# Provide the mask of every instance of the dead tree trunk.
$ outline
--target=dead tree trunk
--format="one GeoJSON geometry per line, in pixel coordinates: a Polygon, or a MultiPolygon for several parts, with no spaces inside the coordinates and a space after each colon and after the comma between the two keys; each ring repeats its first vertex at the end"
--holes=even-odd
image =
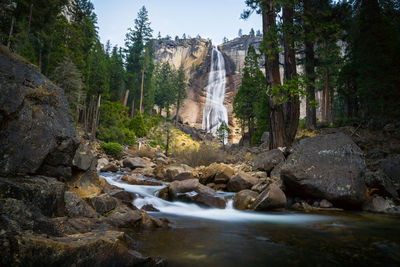
{"type": "Polygon", "coordinates": [[[126,90],[125,97],[123,103],[124,106],[127,106],[127,103],[129,95],[129,90],[126,90]]]}
{"type": "Polygon", "coordinates": [[[8,38],[7,47],[8,48],[10,48],[12,35],[13,34],[13,30],[15,21],[15,17],[13,16],[12,18],[10,30],[8,38]]]}

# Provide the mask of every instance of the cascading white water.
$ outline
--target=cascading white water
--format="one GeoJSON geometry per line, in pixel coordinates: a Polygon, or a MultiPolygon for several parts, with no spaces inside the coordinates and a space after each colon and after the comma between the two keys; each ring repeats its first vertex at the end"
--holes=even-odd
{"type": "MultiPolygon", "coordinates": [[[[132,185],[124,183],[121,179],[122,175],[118,175],[107,173],[101,173],[101,176],[110,184],[122,188],[127,191],[134,193],[138,196],[133,203],[136,207],[140,208],[147,204],[151,204],[162,213],[182,216],[186,216],[207,219],[220,221],[241,222],[268,222],[290,224],[295,224],[325,220],[330,218],[326,216],[291,214],[270,214],[251,212],[242,211],[234,209],[233,206],[232,200],[227,200],[227,205],[225,209],[208,208],[202,207],[196,204],[176,201],[172,202],[161,199],[156,196],[158,191],[165,187],[165,186],[132,185]]],[[[221,196],[227,193],[220,192],[221,196]]]]}
{"type": "Polygon", "coordinates": [[[226,107],[223,104],[225,95],[226,79],[226,74],[224,58],[221,52],[214,46],[212,50],[211,61],[211,65],[208,83],[206,100],[203,112],[202,128],[207,131],[215,135],[222,122],[225,122],[228,126],[228,116],[226,107]]]}

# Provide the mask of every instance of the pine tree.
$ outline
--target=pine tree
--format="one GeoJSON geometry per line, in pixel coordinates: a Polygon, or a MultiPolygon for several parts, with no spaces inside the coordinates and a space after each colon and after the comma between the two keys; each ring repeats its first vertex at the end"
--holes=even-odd
{"type": "MultiPolygon", "coordinates": [[[[253,138],[255,131],[258,127],[259,119],[263,115],[261,114],[264,103],[261,102],[265,94],[266,97],[265,77],[259,68],[258,61],[259,56],[251,44],[248,49],[244,64],[242,83],[234,99],[233,106],[233,112],[235,116],[239,121],[242,129],[246,129],[251,139],[253,138]]],[[[258,139],[253,141],[257,143],[258,139]]]]}
{"type": "Polygon", "coordinates": [[[223,149],[225,150],[225,145],[228,141],[229,133],[230,135],[230,130],[228,126],[224,120],[220,125],[218,129],[217,130],[216,135],[217,133],[217,138],[221,141],[223,145],[223,149]]]}
{"type": "Polygon", "coordinates": [[[186,79],[184,69],[182,64],[177,71],[176,76],[175,83],[174,81],[176,93],[176,107],[175,124],[177,124],[178,120],[179,111],[181,107],[182,103],[182,102],[186,97],[186,79]]]}
{"type": "Polygon", "coordinates": [[[111,53],[110,62],[109,75],[110,79],[109,84],[110,82],[109,88],[110,100],[114,102],[120,101],[122,97],[122,95],[125,89],[125,71],[123,65],[123,58],[121,49],[120,48],[119,50],[117,46],[114,46],[111,53]]]}
{"type": "Polygon", "coordinates": [[[129,28],[126,37],[126,60],[127,82],[127,88],[131,93],[129,97],[128,103],[134,102],[135,108],[140,106],[142,77],[144,77],[143,73],[146,67],[146,52],[145,47],[147,42],[149,42],[152,36],[152,31],[148,17],[148,13],[145,7],[143,6],[138,13],[137,17],[135,20],[135,25],[133,29],[129,28]]]}
{"type": "Polygon", "coordinates": [[[52,80],[60,87],[64,90],[66,96],[72,110],[76,112],[78,120],[79,115],[79,111],[83,108],[82,102],[86,100],[85,99],[83,89],[83,83],[81,74],[77,68],[71,60],[66,56],[55,68],[51,76],[52,80]]]}

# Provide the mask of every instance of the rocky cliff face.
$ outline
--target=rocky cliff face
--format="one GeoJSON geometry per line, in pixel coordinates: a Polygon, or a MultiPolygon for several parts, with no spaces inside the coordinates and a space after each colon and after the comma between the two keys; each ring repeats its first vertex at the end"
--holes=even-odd
{"type": "Polygon", "coordinates": [[[187,39],[175,41],[162,39],[162,40],[154,40],[155,60],[157,62],[168,62],[176,68],[179,68],[182,64],[189,82],[189,86],[187,89],[187,97],[180,112],[183,122],[186,122],[195,127],[201,128],[202,114],[205,101],[208,77],[210,66],[211,55],[210,53],[212,46],[211,42],[203,39],[187,39]]]}
{"type": "MultiPolygon", "coordinates": [[[[211,61],[211,51],[213,46],[211,42],[203,39],[188,39],[184,40],[154,40],[155,56],[156,62],[167,62],[178,68],[182,63],[189,81],[189,86],[187,89],[187,98],[180,113],[183,121],[194,127],[201,128],[204,105],[205,104],[211,61]]],[[[229,123],[231,128],[237,128],[236,123],[232,115],[232,109],[233,99],[241,83],[241,78],[245,57],[250,44],[258,49],[262,39],[261,37],[256,37],[244,36],[218,46],[219,50],[223,53],[226,67],[227,84],[226,85],[226,92],[224,104],[228,111],[229,123]]]]}
{"type": "Polygon", "coordinates": [[[134,250],[134,242],[121,230],[126,228],[162,226],[162,223],[131,205],[127,205],[120,199],[121,195],[129,193],[108,184],[104,181],[100,180],[96,169],[97,159],[94,155],[89,144],[85,144],[83,139],[80,144],[75,134],[72,116],[63,90],[52,83],[33,66],[17,55],[10,53],[6,47],[0,45],[0,236],[0,266],[117,266],[156,266],[160,260],[143,256],[134,250]]]}
{"type": "Polygon", "coordinates": [[[38,173],[67,178],[71,177],[71,162],[78,144],[73,125],[73,118],[62,89],[54,85],[45,77],[38,72],[34,66],[24,62],[15,55],[9,54],[5,47],[1,47],[0,60],[0,166],[1,164],[0,175],[21,175],[38,173]]]}

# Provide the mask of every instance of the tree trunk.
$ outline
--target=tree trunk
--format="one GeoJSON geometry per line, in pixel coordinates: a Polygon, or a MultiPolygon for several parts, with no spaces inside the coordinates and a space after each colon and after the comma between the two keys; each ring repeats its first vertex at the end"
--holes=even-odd
{"type": "MultiPolygon", "coordinates": [[[[306,128],[312,130],[316,129],[316,117],[315,96],[315,89],[314,85],[315,81],[315,65],[314,46],[314,42],[312,36],[312,31],[311,26],[306,22],[304,26],[305,36],[305,73],[308,80],[308,84],[306,90],[307,94],[306,101],[306,128]]],[[[312,8],[310,0],[304,0],[304,17],[312,17],[312,8]]]]}
{"type": "Polygon", "coordinates": [[[321,91],[321,121],[326,121],[326,97],[325,90],[327,89],[325,89],[321,91]]]}
{"type": "Polygon", "coordinates": [[[123,101],[123,105],[126,106],[127,106],[127,103],[129,95],[129,90],[126,90],[125,97],[123,101]]]}
{"type": "MultiPolygon", "coordinates": [[[[291,1],[283,7],[283,18],[284,22],[289,29],[284,33],[285,76],[285,79],[289,80],[294,78],[297,74],[296,65],[295,49],[294,38],[293,22],[294,12],[294,1],[291,1]]],[[[288,147],[292,144],[295,138],[297,131],[299,123],[300,109],[300,105],[299,96],[294,96],[289,99],[289,101],[284,105],[285,136],[284,146],[288,147]]]]}
{"type": "Polygon", "coordinates": [[[49,70],[51,55],[51,51],[53,44],[53,37],[51,37],[49,48],[49,51],[47,57],[47,61],[46,76],[50,75],[48,74],[49,70]]]}
{"type": "Polygon", "coordinates": [[[329,69],[327,68],[325,72],[325,93],[326,101],[325,105],[326,109],[326,119],[328,123],[334,122],[333,121],[333,114],[332,105],[331,98],[332,100],[331,93],[330,82],[330,78],[329,69]]]}
{"type": "Polygon", "coordinates": [[[39,72],[43,71],[42,70],[42,49],[40,49],[39,54],[39,59],[38,64],[39,72]]]}
{"type": "Polygon", "coordinates": [[[144,70],[142,70],[142,74],[141,87],[140,103],[140,105],[139,109],[140,113],[142,113],[142,109],[143,95],[144,78],[144,70]]]}
{"type": "Polygon", "coordinates": [[[30,42],[29,41],[29,37],[31,24],[32,17],[33,3],[30,6],[30,11],[29,15],[28,26],[26,32],[26,43],[30,42]]]}
{"type": "Polygon", "coordinates": [[[13,34],[13,30],[15,21],[15,17],[13,16],[12,18],[10,30],[7,44],[7,48],[10,48],[12,35],[13,34]]]}
{"type": "Polygon", "coordinates": [[[87,115],[85,121],[86,119],[86,132],[89,133],[91,129],[90,126],[91,128],[92,122],[91,124],[92,120],[93,106],[94,105],[93,102],[94,104],[93,96],[90,96],[90,100],[87,114],[85,115],[87,115]]]}
{"type": "Polygon", "coordinates": [[[130,118],[133,118],[134,116],[134,112],[135,108],[134,104],[135,106],[134,97],[132,100],[131,109],[130,118]]]}
{"type": "MultiPolygon", "coordinates": [[[[270,114],[270,150],[279,147],[284,146],[284,122],[283,109],[282,105],[276,102],[273,96],[269,96],[270,114]]],[[[279,56],[277,48],[277,41],[273,35],[274,40],[268,40],[265,47],[266,51],[273,52],[266,54],[265,66],[268,86],[273,87],[281,84],[280,80],[279,63],[279,56]]],[[[274,5],[274,0],[267,0],[261,2],[263,29],[264,38],[268,38],[269,34],[276,28],[276,19],[274,5]]]]}
{"type": "Polygon", "coordinates": [[[166,156],[168,156],[169,152],[170,136],[170,129],[168,125],[167,128],[167,133],[166,148],[166,156]]]}
{"type": "Polygon", "coordinates": [[[101,94],[98,95],[97,105],[95,106],[93,119],[92,122],[91,140],[93,140],[95,137],[98,124],[99,116],[99,110],[101,102],[101,94]]]}
{"type": "Polygon", "coordinates": [[[176,126],[178,122],[178,118],[180,106],[180,101],[181,93],[179,89],[178,94],[177,103],[177,107],[175,119],[175,126],[176,126]]]}

